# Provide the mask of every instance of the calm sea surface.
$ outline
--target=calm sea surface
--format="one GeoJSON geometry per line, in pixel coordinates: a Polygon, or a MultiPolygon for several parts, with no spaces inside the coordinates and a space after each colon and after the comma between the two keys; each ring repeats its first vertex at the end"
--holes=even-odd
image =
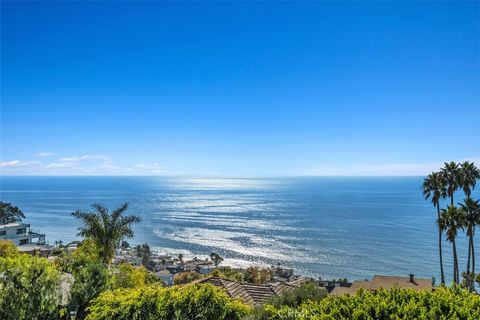
{"type": "MultiPolygon", "coordinates": [[[[437,248],[436,213],[432,205],[421,197],[422,177],[343,178],[255,178],[251,179],[221,178],[110,177],[1,177],[0,182],[0,200],[13,203],[22,208],[33,228],[47,235],[47,241],[52,243],[56,240],[70,241],[78,238],[76,234],[80,223],[69,214],[76,209],[89,209],[90,204],[99,202],[113,208],[126,201],[131,205],[129,211],[142,217],[143,221],[134,227],[136,236],[130,243],[148,242],[157,252],[203,257],[214,251],[226,257],[226,264],[239,266],[278,264],[295,268],[298,273],[306,275],[338,278],[361,279],[377,274],[415,275],[429,278],[434,275],[439,282],[437,248]]],[[[460,233],[458,241],[460,267],[465,268],[467,245],[465,233],[460,233]]],[[[451,280],[451,245],[444,241],[447,277],[451,280]]],[[[458,193],[458,199],[464,196],[458,193]]]]}

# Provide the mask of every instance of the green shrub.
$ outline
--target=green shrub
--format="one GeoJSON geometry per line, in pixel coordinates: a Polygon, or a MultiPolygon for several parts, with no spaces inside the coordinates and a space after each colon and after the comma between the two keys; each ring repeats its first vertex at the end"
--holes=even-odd
{"type": "Polygon", "coordinates": [[[197,319],[220,320],[234,320],[241,319],[251,311],[250,307],[239,301],[230,298],[221,290],[211,285],[205,284],[194,284],[196,285],[177,286],[169,288],[162,288],[153,286],[136,289],[119,289],[105,292],[98,297],[90,308],[87,319],[92,320],[181,320],[197,319]]]}
{"type": "Polygon", "coordinates": [[[126,263],[121,263],[113,269],[113,289],[122,288],[136,288],[155,283],[161,284],[160,278],[159,280],[156,275],[150,272],[143,266],[135,267],[130,264],[126,263]]]}
{"type": "Polygon", "coordinates": [[[480,319],[480,296],[473,294],[459,287],[446,288],[442,287],[433,292],[408,290],[396,288],[389,290],[379,290],[375,292],[359,290],[355,296],[345,295],[337,297],[329,297],[319,302],[307,302],[296,308],[284,306],[279,308],[269,305],[265,306],[266,311],[270,313],[270,320],[291,320],[295,319],[328,320],[389,320],[393,319],[412,320],[476,320],[480,319]]]}
{"type": "Polygon", "coordinates": [[[35,319],[55,319],[59,317],[59,305],[61,301],[60,278],[60,271],[45,258],[23,254],[19,254],[12,257],[0,257],[0,319],[8,320],[35,319]]]}
{"type": "Polygon", "coordinates": [[[101,292],[105,291],[111,287],[111,276],[110,271],[100,262],[95,261],[91,262],[87,262],[81,266],[77,266],[73,271],[74,283],[71,289],[71,298],[69,304],[69,310],[75,310],[77,313],[77,319],[81,320],[84,319],[87,313],[87,309],[90,305],[93,299],[99,296],[101,292]]]}
{"type": "Polygon", "coordinates": [[[175,275],[174,280],[174,284],[176,285],[187,284],[198,279],[202,278],[202,275],[197,272],[193,271],[188,271],[184,272],[181,272],[175,275]]]}
{"type": "Polygon", "coordinates": [[[11,257],[15,257],[19,255],[19,253],[17,248],[13,242],[9,240],[0,240],[0,257],[5,257],[3,258],[11,257]]]}
{"type": "Polygon", "coordinates": [[[318,302],[327,297],[328,295],[327,291],[323,289],[317,287],[312,283],[307,283],[296,289],[286,293],[280,296],[275,297],[269,300],[265,305],[267,305],[270,307],[259,306],[255,308],[253,318],[254,319],[268,320],[277,310],[284,306],[294,308],[298,307],[304,303],[311,301],[318,302]],[[268,311],[270,310],[274,310],[273,314],[268,311]]]}

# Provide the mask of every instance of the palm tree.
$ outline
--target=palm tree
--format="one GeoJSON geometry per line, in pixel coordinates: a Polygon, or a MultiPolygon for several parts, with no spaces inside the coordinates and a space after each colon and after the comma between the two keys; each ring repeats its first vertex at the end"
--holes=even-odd
{"type": "Polygon", "coordinates": [[[460,169],[460,185],[468,199],[471,197],[472,190],[474,190],[477,180],[480,179],[480,170],[475,166],[473,162],[466,161],[461,164],[460,169]]]}
{"type": "Polygon", "coordinates": [[[458,229],[463,229],[464,224],[462,211],[456,207],[452,206],[448,206],[447,209],[442,209],[441,212],[440,218],[438,222],[442,229],[446,230],[447,240],[452,243],[454,264],[454,270],[453,275],[454,281],[457,285],[459,282],[459,274],[458,259],[457,255],[455,238],[457,237],[458,229]]]}
{"type": "Polygon", "coordinates": [[[445,163],[445,166],[441,170],[443,176],[446,182],[446,188],[447,194],[451,201],[450,205],[453,207],[454,205],[454,194],[458,189],[460,185],[461,181],[461,172],[459,164],[452,161],[449,163],[445,163]]]}
{"type": "Polygon", "coordinates": [[[123,216],[128,207],[128,203],[126,203],[121,206],[109,214],[109,210],[100,204],[91,204],[93,211],[91,212],[82,211],[78,210],[72,213],[73,216],[83,221],[83,226],[79,228],[79,235],[86,238],[90,238],[94,241],[98,248],[103,262],[107,264],[111,261],[114,255],[115,249],[119,246],[121,241],[125,238],[131,238],[135,235],[131,228],[133,223],[141,222],[141,219],[137,216],[133,215],[123,216]]]}
{"type": "MultiPolygon", "coordinates": [[[[422,186],[423,192],[425,199],[431,198],[432,203],[437,210],[437,222],[440,218],[440,205],[439,203],[441,198],[445,198],[446,194],[445,181],[441,173],[433,172],[425,178],[422,186]]],[[[442,242],[442,233],[443,231],[440,225],[438,223],[438,237],[439,257],[440,261],[441,281],[442,284],[445,284],[445,279],[443,265],[442,242]]]]}
{"type": "Polygon", "coordinates": [[[471,291],[473,289],[473,278],[475,274],[475,262],[474,245],[473,238],[475,233],[476,227],[480,225],[480,200],[475,201],[470,198],[464,199],[464,204],[460,204],[464,217],[464,225],[466,229],[467,236],[469,237],[469,247],[467,265],[467,285],[471,291]],[[470,273],[470,261],[472,266],[472,273],[470,273]]]}

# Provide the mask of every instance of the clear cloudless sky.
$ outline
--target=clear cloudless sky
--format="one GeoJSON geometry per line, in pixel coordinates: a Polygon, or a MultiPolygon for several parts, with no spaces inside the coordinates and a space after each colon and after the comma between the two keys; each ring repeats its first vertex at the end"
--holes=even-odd
{"type": "Polygon", "coordinates": [[[1,170],[6,174],[163,174],[226,175],[421,174],[432,166],[447,160],[478,159],[480,155],[480,15],[479,2],[351,2],[265,3],[59,2],[15,2],[1,1],[1,170]]]}

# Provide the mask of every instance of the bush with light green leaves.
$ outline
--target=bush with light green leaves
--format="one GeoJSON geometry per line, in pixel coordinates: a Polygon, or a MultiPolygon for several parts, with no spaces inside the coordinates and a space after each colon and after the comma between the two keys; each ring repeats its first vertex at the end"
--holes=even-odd
{"type": "Polygon", "coordinates": [[[251,312],[251,307],[238,300],[231,299],[225,292],[209,284],[191,284],[189,285],[164,288],[156,286],[151,286],[135,289],[119,289],[102,293],[93,303],[89,310],[88,320],[184,320],[197,319],[220,320],[238,320],[242,319],[251,312]]]}
{"type": "Polygon", "coordinates": [[[447,287],[437,288],[434,292],[409,290],[396,288],[388,290],[379,290],[375,292],[359,290],[356,295],[344,295],[337,297],[329,297],[319,302],[308,302],[297,308],[287,307],[276,308],[271,305],[266,305],[265,309],[270,314],[270,320],[348,320],[390,320],[394,319],[411,320],[480,320],[480,296],[459,287],[445,288],[447,287]]]}
{"type": "Polygon", "coordinates": [[[61,274],[57,267],[44,258],[30,255],[13,253],[0,255],[0,319],[7,320],[36,319],[57,319],[60,315],[61,291],[60,287],[61,279],[61,274]]]}

